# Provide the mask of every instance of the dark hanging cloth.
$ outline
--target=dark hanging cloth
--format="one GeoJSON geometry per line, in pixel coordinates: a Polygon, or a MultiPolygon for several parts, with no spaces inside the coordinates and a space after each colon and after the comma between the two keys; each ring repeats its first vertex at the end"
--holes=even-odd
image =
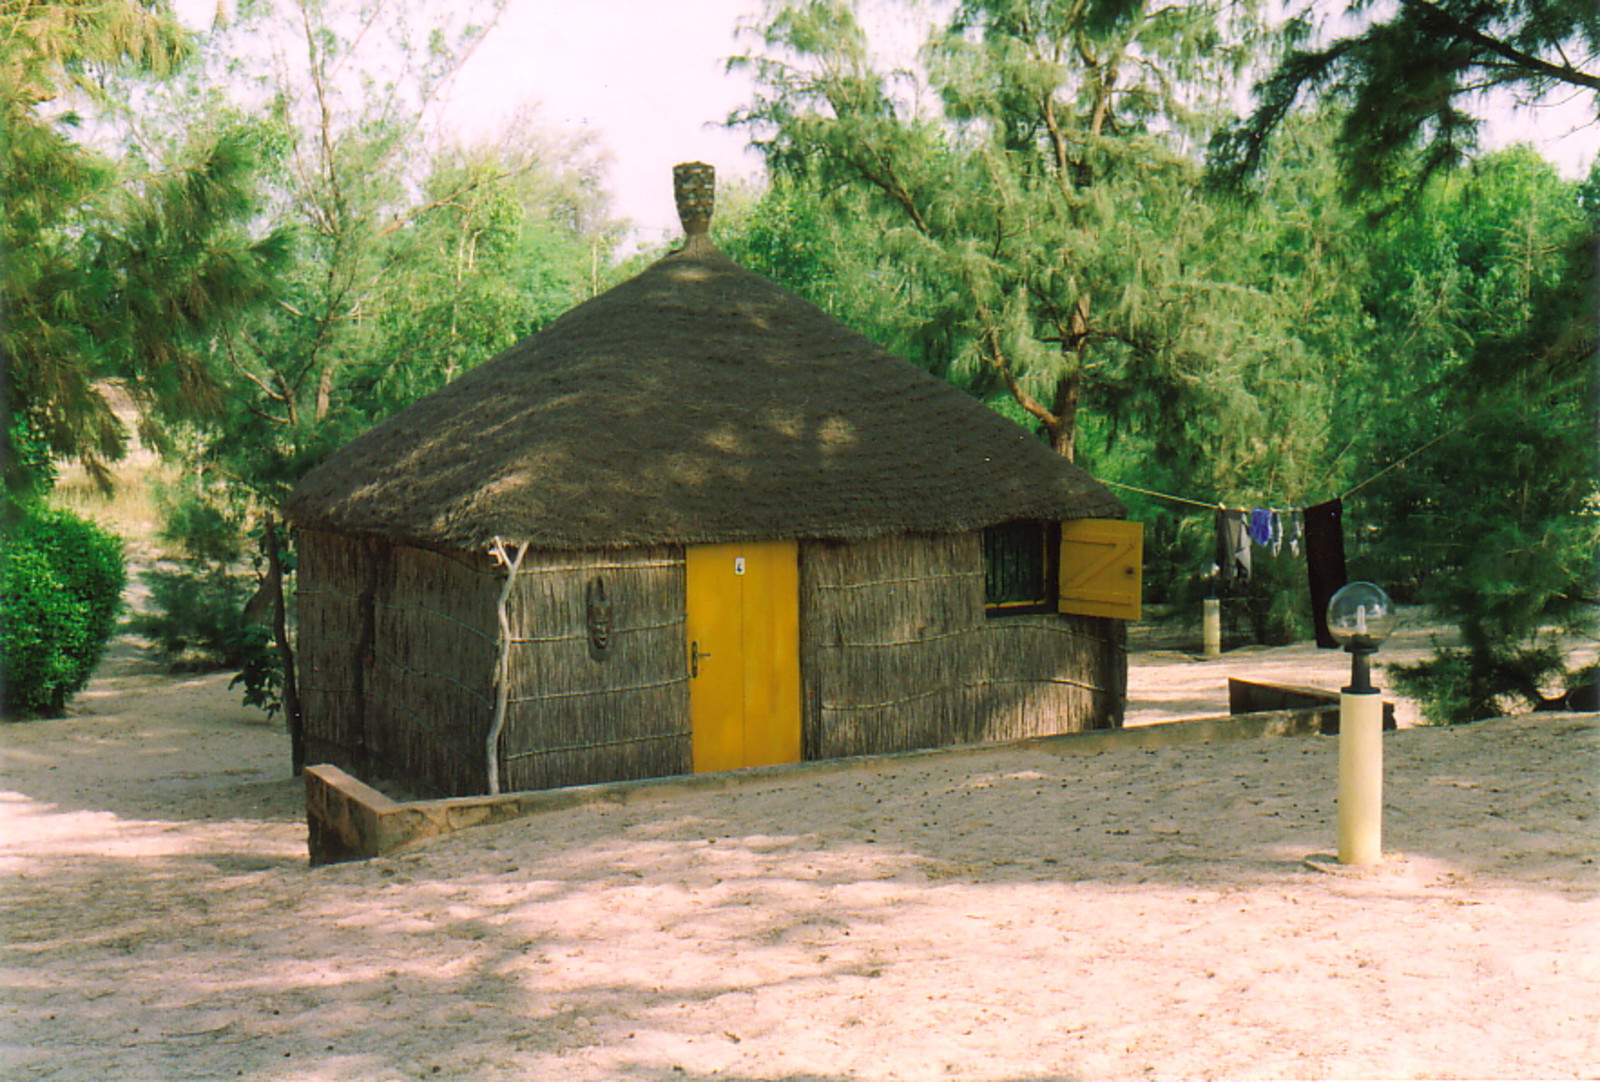
{"type": "Polygon", "coordinates": [[[1220,509],[1215,514],[1216,538],[1215,556],[1219,580],[1224,583],[1249,581],[1252,571],[1249,530],[1246,512],[1220,509]]]}
{"type": "Polygon", "coordinates": [[[1347,576],[1342,525],[1342,500],[1336,499],[1303,510],[1303,532],[1305,543],[1311,605],[1317,645],[1323,648],[1337,648],[1338,644],[1328,630],[1326,616],[1327,606],[1334,593],[1347,582],[1347,576]]]}

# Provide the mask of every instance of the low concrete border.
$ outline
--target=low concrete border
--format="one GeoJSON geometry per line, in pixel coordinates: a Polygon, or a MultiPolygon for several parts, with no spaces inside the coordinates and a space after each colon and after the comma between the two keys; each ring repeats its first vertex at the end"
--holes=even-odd
{"type": "Polygon", "coordinates": [[[397,852],[464,828],[505,821],[541,812],[589,804],[614,803],[685,792],[729,789],[789,777],[881,769],[954,754],[979,755],[1026,748],[1064,756],[1093,754],[1122,749],[1147,749],[1248,740],[1265,737],[1316,735],[1323,731],[1325,706],[1202,718],[1151,725],[1026,739],[1013,742],[918,750],[893,754],[806,762],[715,773],[676,776],[504,794],[397,803],[334,765],[317,765],[305,769],[310,858],[313,865],[368,859],[397,852]]]}
{"type": "MultiPolygon", "coordinates": [[[[1321,734],[1336,735],[1340,732],[1339,721],[1340,693],[1316,687],[1275,683],[1230,677],[1228,681],[1230,714],[1238,715],[1267,711],[1317,709],[1321,711],[1321,734]]],[[[1383,729],[1390,732],[1397,728],[1395,704],[1385,699],[1383,706],[1383,729]]]]}

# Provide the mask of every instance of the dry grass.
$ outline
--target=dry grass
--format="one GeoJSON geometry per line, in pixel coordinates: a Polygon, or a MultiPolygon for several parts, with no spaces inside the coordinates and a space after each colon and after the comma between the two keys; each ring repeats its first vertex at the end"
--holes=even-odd
{"type": "Polygon", "coordinates": [[[131,561],[145,563],[172,556],[159,537],[162,521],[159,492],[177,479],[177,468],[164,463],[147,451],[135,451],[113,468],[114,490],[108,494],[98,488],[79,464],[71,463],[64,466],[49,499],[51,505],[96,523],[123,538],[131,561]]]}

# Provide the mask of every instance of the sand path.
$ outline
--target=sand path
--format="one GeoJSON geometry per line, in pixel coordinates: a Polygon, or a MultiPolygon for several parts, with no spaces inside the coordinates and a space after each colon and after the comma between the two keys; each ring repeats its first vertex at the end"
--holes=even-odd
{"type": "MultiPolygon", "coordinates": [[[[68,1080],[719,1079],[1551,1078],[1600,1076],[1599,726],[1595,715],[1539,715],[1451,729],[1406,729],[1387,738],[1389,863],[1368,874],[1330,874],[1304,862],[1331,849],[1335,741],[1308,737],[1078,757],[1004,750],[965,753],[883,768],[563,811],[456,835],[400,857],[313,870],[306,866],[299,783],[287,777],[285,736],[226,690],[227,677],[167,678],[124,649],[79,702],[77,716],[1,728],[0,869],[5,874],[1,1077],[68,1080]]],[[[1149,721],[1214,701],[1228,673],[1338,686],[1340,658],[1291,647],[1197,665],[1177,654],[1142,657],[1132,679],[1149,721]]]]}

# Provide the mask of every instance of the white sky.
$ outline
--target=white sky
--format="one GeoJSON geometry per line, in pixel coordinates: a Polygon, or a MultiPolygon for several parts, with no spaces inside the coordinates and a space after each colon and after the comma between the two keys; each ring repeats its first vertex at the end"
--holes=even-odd
{"type": "MultiPolygon", "coordinates": [[[[489,133],[518,103],[539,102],[542,121],[559,129],[590,128],[612,156],[609,175],[615,213],[633,219],[644,240],[674,239],[679,231],[671,193],[671,166],[681,161],[702,160],[717,166],[719,177],[755,177],[762,173],[759,157],[745,149],[746,132],[722,127],[721,121],[752,98],[747,75],[725,70],[727,58],[756,46],[735,36],[735,26],[762,13],[763,0],[510,0],[499,25],[472,58],[452,97],[465,134],[489,133]]],[[[1600,147],[1600,127],[1582,125],[1593,118],[1587,94],[1567,106],[1497,114],[1484,141],[1489,148],[1530,140],[1572,177],[1584,175],[1600,147]]],[[[875,42],[898,31],[899,40],[886,43],[901,57],[915,47],[914,8],[882,3],[867,24],[875,42]]]]}
{"type": "Polygon", "coordinates": [[[699,160],[715,165],[721,178],[759,176],[760,157],[745,149],[746,133],[721,127],[724,118],[750,101],[751,87],[745,75],[725,72],[726,58],[744,50],[733,33],[740,20],[761,13],[763,0],[510,0],[500,22],[470,60],[453,89],[450,113],[459,118],[463,136],[488,135],[518,106],[537,101],[540,122],[558,131],[592,129],[610,155],[609,182],[615,214],[633,219],[644,240],[674,239],[679,233],[671,188],[671,167],[679,162],[699,160]]]}
{"type": "MultiPolygon", "coordinates": [[[[499,23],[468,62],[452,92],[447,120],[464,138],[489,137],[518,109],[537,102],[539,122],[556,133],[589,130],[610,156],[608,179],[615,214],[633,220],[641,241],[671,240],[679,234],[671,192],[671,167],[680,161],[703,160],[715,165],[721,178],[760,176],[761,159],[746,149],[746,132],[721,126],[727,115],[750,102],[753,89],[746,73],[726,71],[726,58],[756,47],[734,31],[763,11],[763,0],[509,0],[499,23]]],[[[1600,127],[1582,125],[1592,118],[1588,95],[1579,95],[1565,107],[1497,114],[1485,141],[1490,148],[1521,141],[1532,141],[1569,176],[1583,176],[1600,148],[1600,127]]],[[[876,45],[882,42],[898,61],[910,57],[920,36],[917,16],[942,0],[913,5],[875,0],[864,19],[876,45]]],[[[218,0],[177,0],[193,25],[205,25],[218,0]]]]}

